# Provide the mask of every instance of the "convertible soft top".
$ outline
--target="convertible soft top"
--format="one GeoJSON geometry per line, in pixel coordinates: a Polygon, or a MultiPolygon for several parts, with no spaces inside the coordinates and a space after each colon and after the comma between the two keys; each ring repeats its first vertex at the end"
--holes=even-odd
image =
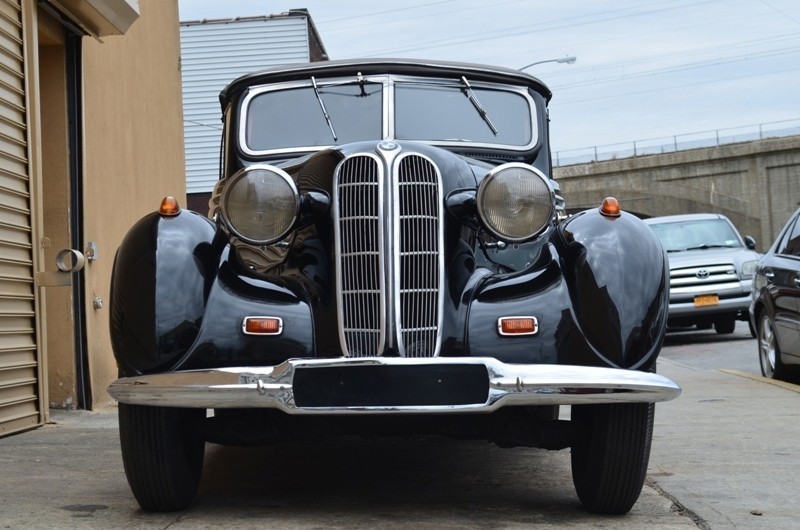
{"type": "Polygon", "coordinates": [[[439,77],[450,76],[457,78],[464,76],[470,81],[478,81],[523,84],[541,94],[549,101],[552,96],[550,89],[539,79],[519,70],[508,68],[471,63],[407,59],[353,59],[285,65],[274,67],[239,77],[222,90],[220,94],[220,103],[224,110],[231,99],[246,88],[256,85],[306,79],[315,76],[327,77],[341,75],[372,75],[387,74],[418,75],[439,77]]]}

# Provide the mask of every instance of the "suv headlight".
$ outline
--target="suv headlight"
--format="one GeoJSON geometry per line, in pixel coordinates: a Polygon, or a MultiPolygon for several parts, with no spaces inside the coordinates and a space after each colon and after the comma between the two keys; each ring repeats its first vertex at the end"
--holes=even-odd
{"type": "Polygon", "coordinates": [[[233,235],[245,242],[260,245],[267,245],[283,239],[295,224],[299,211],[300,197],[293,179],[284,171],[276,167],[265,165],[254,165],[243,169],[234,174],[223,190],[220,205],[220,210],[224,224],[233,235]]]}
{"type": "Polygon", "coordinates": [[[751,261],[747,261],[742,263],[741,271],[741,275],[743,279],[747,279],[753,277],[756,271],[757,263],[756,259],[751,261]]]}
{"type": "Polygon", "coordinates": [[[554,195],[548,179],[543,173],[533,167],[517,163],[510,163],[497,167],[485,177],[478,188],[477,197],[477,206],[480,217],[487,228],[498,238],[510,242],[520,242],[531,239],[543,231],[550,222],[554,213],[554,195]]]}

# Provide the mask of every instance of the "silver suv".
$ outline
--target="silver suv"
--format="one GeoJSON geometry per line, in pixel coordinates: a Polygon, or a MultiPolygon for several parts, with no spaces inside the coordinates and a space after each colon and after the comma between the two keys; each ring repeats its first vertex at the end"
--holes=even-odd
{"type": "Polygon", "coordinates": [[[668,253],[670,270],[670,297],[668,327],[675,328],[695,326],[699,329],[708,329],[713,325],[718,334],[733,333],[737,320],[748,321],[751,286],[759,255],[755,250],[757,242],[750,236],[742,237],[728,218],[720,214],[704,213],[655,217],[644,220],[656,233],[668,253]]]}

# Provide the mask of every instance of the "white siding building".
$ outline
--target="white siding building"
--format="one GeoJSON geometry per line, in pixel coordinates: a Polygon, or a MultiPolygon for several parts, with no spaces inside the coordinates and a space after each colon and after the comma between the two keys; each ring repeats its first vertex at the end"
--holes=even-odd
{"type": "Polygon", "coordinates": [[[183,21],[180,24],[182,85],[183,89],[184,124],[188,206],[202,213],[207,212],[207,202],[214,185],[219,177],[220,143],[222,126],[219,93],[228,83],[242,75],[272,66],[327,60],[327,55],[309,13],[303,9],[275,15],[226,19],[183,21]]]}

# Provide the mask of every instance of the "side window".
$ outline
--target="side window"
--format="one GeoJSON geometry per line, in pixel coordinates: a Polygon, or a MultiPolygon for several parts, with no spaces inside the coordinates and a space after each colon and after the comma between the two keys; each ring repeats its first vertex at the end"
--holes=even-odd
{"type": "Polygon", "coordinates": [[[778,254],[786,254],[796,256],[800,256],[800,223],[795,219],[792,227],[787,231],[787,235],[778,247],[778,254]]]}

